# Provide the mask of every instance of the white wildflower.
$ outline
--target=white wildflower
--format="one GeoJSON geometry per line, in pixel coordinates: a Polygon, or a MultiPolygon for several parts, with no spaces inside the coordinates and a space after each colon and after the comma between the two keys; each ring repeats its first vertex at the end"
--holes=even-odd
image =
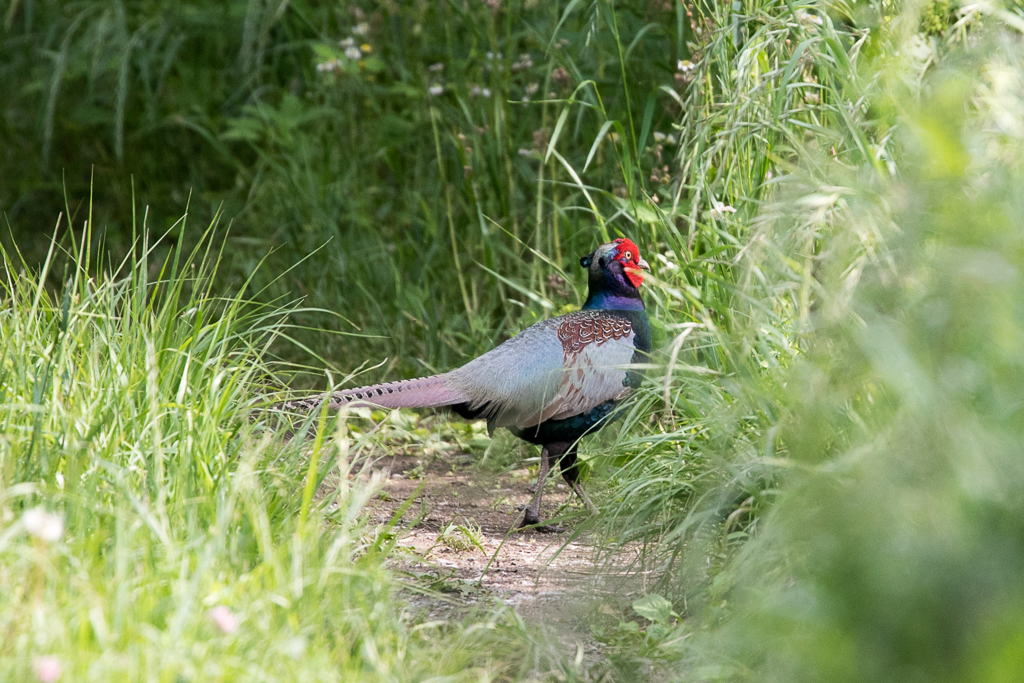
{"type": "Polygon", "coordinates": [[[49,655],[34,658],[32,666],[36,679],[42,683],[54,683],[62,676],[62,667],[60,661],[56,656],[49,655]]]}
{"type": "Polygon", "coordinates": [[[677,60],[677,71],[682,73],[686,73],[696,69],[696,65],[689,60],[677,60]]]}
{"type": "Polygon", "coordinates": [[[491,94],[491,90],[490,89],[485,87],[481,91],[481,95],[485,98],[490,98],[491,94]]]}
{"type": "Polygon", "coordinates": [[[676,137],[674,136],[675,135],[669,134],[666,139],[667,143],[670,145],[675,145],[677,141],[676,137]]]}
{"type": "Polygon", "coordinates": [[[532,154],[532,150],[527,149],[523,148],[519,148],[518,151],[519,156],[521,156],[526,157],[531,155],[532,154]]]}
{"type": "Polygon", "coordinates": [[[428,91],[430,94],[436,96],[442,94],[444,91],[444,86],[439,84],[431,85],[428,91]]]}
{"type": "Polygon", "coordinates": [[[663,133],[659,131],[653,132],[653,137],[655,141],[660,143],[665,141],[667,136],[663,133]]]}
{"type": "Polygon", "coordinates": [[[355,26],[352,30],[353,35],[359,36],[363,36],[368,34],[369,30],[369,23],[363,22],[355,26]]]}
{"type": "Polygon", "coordinates": [[[712,217],[721,218],[727,213],[736,213],[736,209],[717,200],[712,200],[713,207],[709,212],[712,217]]]}
{"type": "Polygon", "coordinates": [[[432,64],[428,67],[430,72],[439,72],[443,71],[445,67],[443,63],[439,62],[432,64]]]}
{"type": "Polygon", "coordinates": [[[339,45],[344,48],[355,47],[355,41],[353,37],[348,37],[343,40],[339,41],[339,45]]]}
{"type": "Polygon", "coordinates": [[[517,61],[512,66],[512,71],[516,71],[525,70],[533,67],[534,63],[531,56],[527,53],[525,53],[520,55],[517,61]]]}
{"type": "Polygon", "coordinates": [[[356,60],[361,58],[361,53],[358,47],[352,46],[345,49],[345,56],[350,59],[356,60]]]}
{"type": "Polygon", "coordinates": [[[42,507],[37,507],[25,512],[22,516],[22,523],[27,532],[38,539],[48,542],[53,542],[60,539],[64,531],[64,525],[62,517],[49,513],[42,507]]]}
{"type": "Polygon", "coordinates": [[[526,86],[525,92],[526,91],[527,96],[531,96],[537,92],[539,88],[539,83],[531,83],[526,86]]]}
{"type": "Polygon", "coordinates": [[[226,634],[234,634],[238,629],[238,619],[228,607],[222,605],[218,605],[209,610],[208,615],[220,631],[226,634]]]}
{"type": "Polygon", "coordinates": [[[814,24],[820,26],[823,24],[822,18],[816,14],[803,10],[797,10],[795,15],[798,20],[804,23],[814,24]]]}

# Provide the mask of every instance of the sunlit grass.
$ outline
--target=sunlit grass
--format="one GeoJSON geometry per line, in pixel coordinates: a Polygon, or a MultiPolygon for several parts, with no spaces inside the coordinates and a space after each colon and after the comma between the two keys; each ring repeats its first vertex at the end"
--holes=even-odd
{"type": "MultiPolygon", "coordinates": [[[[360,432],[323,415],[311,424],[316,439],[284,441],[249,418],[274,370],[265,361],[273,336],[287,333],[284,310],[210,292],[211,276],[219,258],[212,230],[195,253],[173,252],[165,262],[155,262],[145,237],[125,263],[109,265],[102,250],[89,254],[90,239],[54,246],[43,272],[19,270],[2,287],[0,375],[3,425],[0,434],[0,613],[0,671],[15,680],[45,679],[60,670],[64,680],[420,680],[432,674],[482,681],[498,674],[506,665],[467,646],[474,638],[440,624],[418,629],[406,621],[373,531],[364,524],[363,507],[382,482],[368,470],[360,432]],[[46,285],[48,273],[60,274],[61,288],[56,293],[46,285]],[[433,657],[436,647],[450,650],[445,658],[433,657]],[[332,482],[323,494],[313,495],[325,480],[332,482]]],[[[481,627],[483,636],[504,623],[500,611],[481,627]]]]}

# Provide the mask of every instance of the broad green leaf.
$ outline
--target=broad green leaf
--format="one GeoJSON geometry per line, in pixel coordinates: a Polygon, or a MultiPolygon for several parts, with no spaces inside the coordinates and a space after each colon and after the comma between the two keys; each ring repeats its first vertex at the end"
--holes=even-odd
{"type": "Polygon", "coordinates": [[[669,621],[672,615],[672,604],[665,598],[657,594],[650,594],[633,602],[632,607],[637,614],[654,622],[661,623],[665,623],[669,621]]]}

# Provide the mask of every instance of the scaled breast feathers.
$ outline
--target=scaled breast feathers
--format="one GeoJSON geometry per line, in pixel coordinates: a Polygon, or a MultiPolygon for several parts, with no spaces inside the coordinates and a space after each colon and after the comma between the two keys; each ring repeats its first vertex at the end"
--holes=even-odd
{"type": "Polygon", "coordinates": [[[628,320],[594,311],[582,311],[566,316],[558,328],[558,337],[561,343],[566,358],[577,355],[585,346],[593,343],[599,346],[610,340],[616,340],[629,336],[632,331],[631,324],[628,320]]]}

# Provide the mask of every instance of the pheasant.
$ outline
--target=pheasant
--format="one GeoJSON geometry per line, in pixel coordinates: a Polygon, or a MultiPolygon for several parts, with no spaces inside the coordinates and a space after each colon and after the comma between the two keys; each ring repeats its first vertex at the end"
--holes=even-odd
{"type": "MultiPolygon", "coordinates": [[[[457,369],[444,374],[344,390],[331,395],[329,407],[337,408],[347,404],[372,404],[388,408],[447,407],[465,419],[486,419],[489,433],[504,426],[517,437],[542,448],[537,488],[518,526],[553,532],[562,530],[542,523],[539,515],[543,487],[550,469],[557,463],[564,479],[592,513],[597,511],[578,482],[577,445],[582,436],[593,433],[619,416],[618,406],[640,383],[641,373],[626,366],[641,361],[651,348],[651,330],[639,289],[649,265],[640,255],[637,246],[629,239],[617,239],[580,258],[580,265],[588,270],[588,296],[581,310],[534,324],[502,344],[457,369]]],[[[284,402],[278,406],[289,411],[310,411],[320,406],[322,398],[284,402]]]]}

